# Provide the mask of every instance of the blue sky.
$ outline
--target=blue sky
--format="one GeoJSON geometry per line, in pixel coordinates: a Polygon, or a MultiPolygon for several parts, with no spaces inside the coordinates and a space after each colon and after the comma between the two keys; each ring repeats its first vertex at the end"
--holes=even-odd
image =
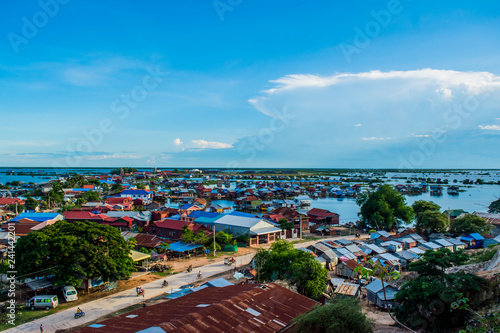
{"type": "Polygon", "coordinates": [[[42,0],[38,1],[6,1],[0,14],[0,166],[77,166],[205,167],[458,168],[498,168],[500,136],[500,3],[496,1],[368,1],[348,3],[333,1],[256,1],[240,0],[143,2],[121,1],[42,0]]]}

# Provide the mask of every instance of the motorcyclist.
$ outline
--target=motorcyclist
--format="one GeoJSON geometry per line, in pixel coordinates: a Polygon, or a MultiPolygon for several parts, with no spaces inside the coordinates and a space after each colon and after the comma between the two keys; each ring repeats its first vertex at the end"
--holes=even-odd
{"type": "Polygon", "coordinates": [[[168,282],[165,280],[164,279],[162,286],[165,287],[168,285],[168,282]]]}
{"type": "Polygon", "coordinates": [[[202,274],[200,270],[199,272],[198,274],[198,278],[202,279],[200,278],[202,278],[202,274]]]}
{"type": "Polygon", "coordinates": [[[80,315],[80,314],[84,312],[78,307],[76,313],[80,315]]]}

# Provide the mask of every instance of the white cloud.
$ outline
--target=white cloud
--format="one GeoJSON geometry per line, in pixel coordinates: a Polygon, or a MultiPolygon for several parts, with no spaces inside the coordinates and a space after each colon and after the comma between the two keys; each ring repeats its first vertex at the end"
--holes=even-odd
{"type": "Polygon", "coordinates": [[[333,162],[349,158],[353,161],[366,158],[367,152],[377,155],[388,165],[406,151],[416,150],[422,139],[430,140],[435,136],[439,138],[439,147],[432,147],[432,155],[458,142],[449,138],[460,136],[467,140],[477,140],[467,134],[477,130],[479,125],[488,124],[492,118],[497,118],[500,104],[500,77],[488,72],[463,72],[447,70],[421,69],[422,70],[351,73],[342,73],[330,76],[307,74],[288,75],[271,81],[273,86],[250,99],[249,103],[258,111],[270,117],[269,123],[262,123],[263,128],[281,128],[268,137],[265,145],[257,140],[256,144],[235,144],[235,148],[251,157],[269,156],[298,153],[305,160],[329,159],[333,162]],[[290,117],[284,123],[280,117],[285,106],[290,117]],[[354,132],[352,128],[358,124],[357,128],[354,132]],[[367,142],[371,143],[367,149],[367,142]]]}
{"type": "Polygon", "coordinates": [[[357,124],[353,126],[357,127],[361,127],[363,125],[361,124],[357,124]]]}
{"type": "Polygon", "coordinates": [[[178,145],[182,145],[184,143],[179,139],[181,138],[177,138],[174,140],[174,144],[178,146],[178,145]]]}
{"type": "Polygon", "coordinates": [[[368,141],[385,140],[390,140],[393,138],[389,137],[384,138],[372,137],[362,137],[363,142],[364,141],[368,141]]]}
{"type": "Polygon", "coordinates": [[[7,140],[5,141],[0,141],[0,146],[8,147],[9,146],[13,146],[34,147],[45,147],[54,146],[56,143],[52,141],[42,141],[22,140],[15,141],[11,140],[7,140]]]}
{"type": "Polygon", "coordinates": [[[135,155],[114,154],[108,155],[110,154],[104,154],[102,155],[93,155],[83,156],[84,159],[89,160],[97,160],[116,159],[139,159],[143,157],[135,155]]]}
{"type": "Polygon", "coordinates": [[[486,126],[479,125],[479,128],[482,130],[496,130],[500,131],[500,125],[484,125],[486,126]]]}
{"type": "Polygon", "coordinates": [[[223,143],[217,142],[212,142],[204,140],[191,140],[191,143],[188,148],[209,149],[222,149],[233,148],[232,144],[223,143]]]}

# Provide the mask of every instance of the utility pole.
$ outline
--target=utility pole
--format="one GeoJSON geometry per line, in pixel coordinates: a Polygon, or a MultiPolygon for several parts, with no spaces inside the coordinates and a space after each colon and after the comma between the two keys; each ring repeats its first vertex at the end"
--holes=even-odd
{"type": "Polygon", "coordinates": [[[302,240],[302,228],[303,230],[302,223],[302,217],[299,212],[300,229],[300,240],[302,240]]]}
{"type": "Polygon", "coordinates": [[[216,250],[216,245],[215,241],[216,243],[215,227],[215,223],[214,221],[213,228],[213,242],[214,256],[215,258],[216,250]]]}

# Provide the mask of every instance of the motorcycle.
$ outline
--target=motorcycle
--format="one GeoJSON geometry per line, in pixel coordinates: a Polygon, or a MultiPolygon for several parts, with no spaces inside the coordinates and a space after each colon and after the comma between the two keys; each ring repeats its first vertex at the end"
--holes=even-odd
{"type": "Polygon", "coordinates": [[[138,297],[144,295],[144,290],[141,290],[137,292],[137,295],[138,297]]]}
{"type": "Polygon", "coordinates": [[[84,314],[86,313],[82,312],[80,313],[76,313],[74,314],[74,318],[77,319],[86,315],[84,314]]]}

